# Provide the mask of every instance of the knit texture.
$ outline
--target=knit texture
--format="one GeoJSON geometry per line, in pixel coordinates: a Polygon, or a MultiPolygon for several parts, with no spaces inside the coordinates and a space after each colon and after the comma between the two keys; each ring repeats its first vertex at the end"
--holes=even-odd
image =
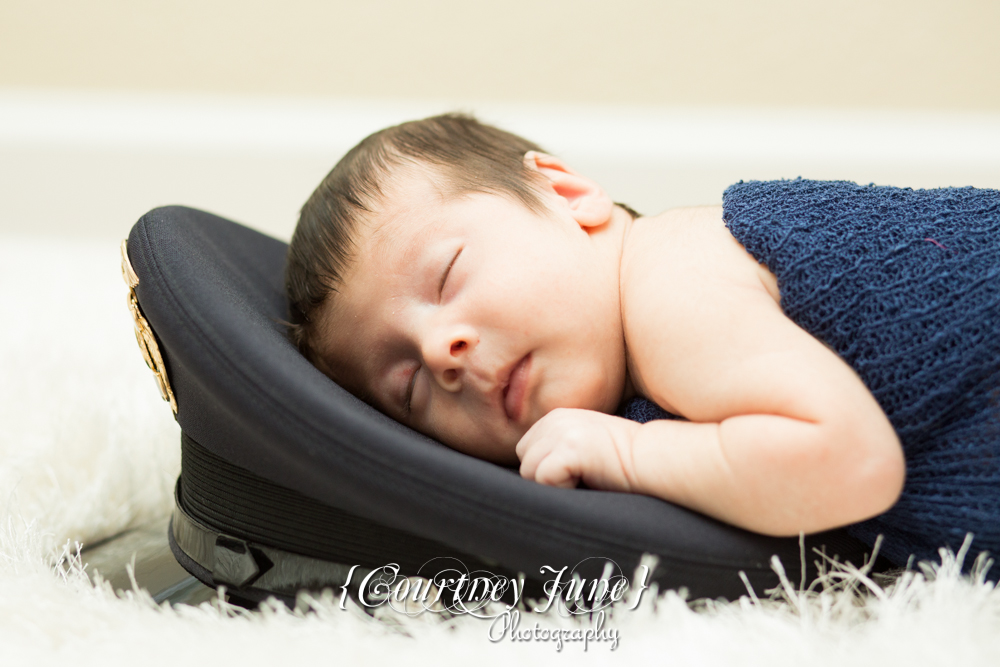
{"type": "MultiPolygon", "coordinates": [[[[906,458],[906,483],[898,503],[882,516],[847,527],[850,533],[870,545],[883,534],[882,554],[902,566],[911,554],[920,559],[933,559],[942,545],[958,551],[967,532],[974,533],[973,553],[984,550],[1000,556],[1000,191],[969,188],[917,190],[839,182],[797,181],[739,182],[724,193],[724,221],[735,238],[777,277],[782,309],[790,319],[838,353],[859,375],[885,412],[900,438],[906,458]]],[[[641,409],[630,405],[625,408],[638,415],[641,409]]],[[[995,580],[1000,566],[990,572],[995,580]]]]}
{"type": "Polygon", "coordinates": [[[643,423],[659,419],[683,419],[662,409],[655,403],[641,397],[636,397],[623,404],[617,413],[617,416],[643,423]]]}

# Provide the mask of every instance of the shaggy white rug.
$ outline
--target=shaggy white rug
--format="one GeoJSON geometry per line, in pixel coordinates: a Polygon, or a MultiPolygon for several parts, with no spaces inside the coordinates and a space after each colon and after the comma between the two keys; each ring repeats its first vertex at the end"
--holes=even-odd
{"type": "Polygon", "coordinates": [[[389,611],[374,620],[351,605],[341,611],[336,598],[300,601],[309,611],[290,612],[277,607],[250,614],[217,602],[196,607],[159,607],[140,590],[117,598],[110,588],[92,585],[74,556],[73,542],[89,543],[167,514],[179,462],[179,432],[135,346],[119,271],[117,244],[0,237],[0,302],[4,306],[0,366],[0,665],[19,664],[364,664],[394,659],[409,665],[472,662],[479,664],[590,660],[678,664],[845,665],[1000,664],[1000,591],[958,573],[952,558],[939,567],[878,584],[859,575],[823,592],[799,593],[791,586],[770,598],[762,590],[737,602],[689,605],[676,594],[646,597],[637,610],[613,608],[603,628],[617,631],[618,645],[594,640],[586,649],[570,635],[562,646],[540,638],[555,629],[593,628],[592,620],[526,613],[519,628],[542,630],[529,641],[489,641],[489,622],[464,616],[445,619],[429,613],[413,618],[389,611]]]}

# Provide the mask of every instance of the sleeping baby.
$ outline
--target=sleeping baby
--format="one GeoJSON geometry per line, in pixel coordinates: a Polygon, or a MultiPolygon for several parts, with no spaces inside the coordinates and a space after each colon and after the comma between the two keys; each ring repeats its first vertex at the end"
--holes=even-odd
{"type": "Polygon", "coordinates": [[[843,526],[869,544],[884,535],[884,555],[902,565],[910,554],[929,558],[941,545],[958,549],[970,531],[976,548],[1000,552],[1000,192],[968,188],[924,191],[805,180],[739,183],[726,190],[723,206],[683,208],[645,217],[614,201],[601,186],[527,140],[462,115],[445,115],[391,127],[367,137],[338,163],[305,204],[288,252],[286,281],[291,311],[291,337],[302,352],[329,377],[391,417],[466,454],[519,467],[523,477],[553,486],[595,488],[652,495],[755,532],[785,537],[843,526]]]}

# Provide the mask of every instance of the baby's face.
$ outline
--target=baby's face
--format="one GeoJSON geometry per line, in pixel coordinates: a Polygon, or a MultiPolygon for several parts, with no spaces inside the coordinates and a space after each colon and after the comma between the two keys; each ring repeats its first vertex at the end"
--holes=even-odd
{"type": "Polygon", "coordinates": [[[516,463],[515,445],[530,426],[555,407],[577,407],[611,412],[616,408],[625,384],[625,356],[618,298],[618,275],[603,275],[587,231],[578,225],[554,193],[547,193],[553,211],[542,216],[505,197],[476,193],[445,199],[427,175],[414,173],[395,186],[385,205],[360,235],[356,258],[340,290],[321,309],[319,350],[334,377],[349,390],[363,396],[388,415],[459,450],[501,463],[516,463]]]}

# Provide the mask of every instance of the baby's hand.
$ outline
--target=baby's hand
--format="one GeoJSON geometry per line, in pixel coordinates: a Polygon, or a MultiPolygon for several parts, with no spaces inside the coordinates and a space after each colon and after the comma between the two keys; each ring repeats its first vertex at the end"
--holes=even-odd
{"type": "Polygon", "coordinates": [[[635,473],[632,461],[632,439],[640,424],[629,420],[589,410],[560,408],[550,412],[531,427],[518,443],[516,453],[521,461],[520,472],[523,477],[548,485],[574,489],[581,480],[591,488],[629,492],[636,490],[635,473]]]}

